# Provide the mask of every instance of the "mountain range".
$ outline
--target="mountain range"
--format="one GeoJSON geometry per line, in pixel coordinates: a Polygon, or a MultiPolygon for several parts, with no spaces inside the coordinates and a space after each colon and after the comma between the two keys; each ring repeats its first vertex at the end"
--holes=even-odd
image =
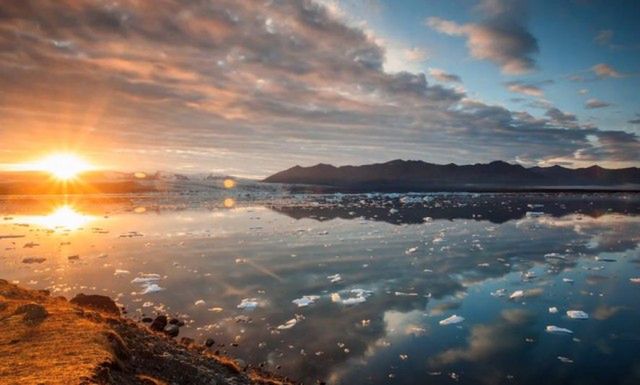
{"type": "Polygon", "coordinates": [[[335,190],[348,192],[359,191],[454,191],[554,190],[572,189],[587,190],[640,190],[640,168],[605,169],[599,166],[573,169],[560,166],[527,168],[520,165],[497,161],[485,164],[461,165],[451,164],[441,165],[411,160],[394,160],[389,162],[357,166],[344,166],[338,167],[327,164],[319,164],[309,167],[296,166],[265,178],[263,182],[325,186],[335,190]]]}

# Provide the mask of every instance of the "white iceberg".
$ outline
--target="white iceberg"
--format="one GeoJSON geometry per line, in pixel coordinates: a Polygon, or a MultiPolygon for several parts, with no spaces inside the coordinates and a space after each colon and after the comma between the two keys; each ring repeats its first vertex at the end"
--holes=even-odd
{"type": "Polygon", "coordinates": [[[157,292],[164,290],[164,288],[163,288],[158,285],[154,283],[149,283],[145,285],[144,288],[139,294],[146,294],[150,293],[157,292]]]}
{"type": "Polygon", "coordinates": [[[415,253],[418,249],[417,245],[416,247],[414,247],[410,248],[405,251],[405,254],[408,255],[415,253]]]}
{"type": "Polygon", "coordinates": [[[548,312],[552,314],[556,314],[558,311],[557,307],[549,307],[548,312]]]}
{"type": "Polygon", "coordinates": [[[449,317],[440,321],[439,322],[440,325],[448,325],[460,323],[464,321],[464,317],[462,317],[457,315],[453,315],[449,317]]]}
{"type": "Polygon", "coordinates": [[[335,283],[341,281],[342,279],[340,274],[336,274],[328,276],[327,277],[328,280],[329,278],[330,282],[335,283]]]}
{"type": "Polygon", "coordinates": [[[576,319],[588,319],[589,317],[587,313],[583,311],[579,310],[568,310],[566,313],[569,318],[576,319]]]}
{"type": "Polygon", "coordinates": [[[259,306],[258,305],[258,300],[255,298],[244,298],[246,299],[242,299],[240,304],[236,306],[240,309],[250,310],[254,309],[259,306]]]}
{"type": "Polygon", "coordinates": [[[524,297],[524,291],[522,290],[515,290],[509,297],[509,299],[518,299],[524,297]]]}
{"type": "Polygon", "coordinates": [[[320,298],[319,296],[311,295],[307,296],[304,296],[300,298],[296,299],[295,299],[291,302],[295,304],[299,307],[305,307],[312,304],[320,298]]]}
{"type": "Polygon", "coordinates": [[[296,318],[292,318],[294,319],[291,319],[286,322],[285,323],[278,326],[277,327],[278,330],[284,330],[289,329],[296,325],[298,321],[296,318]]]}
{"type": "Polygon", "coordinates": [[[573,334],[573,331],[569,330],[570,329],[563,328],[553,325],[548,325],[545,330],[549,333],[560,333],[573,334]]]}

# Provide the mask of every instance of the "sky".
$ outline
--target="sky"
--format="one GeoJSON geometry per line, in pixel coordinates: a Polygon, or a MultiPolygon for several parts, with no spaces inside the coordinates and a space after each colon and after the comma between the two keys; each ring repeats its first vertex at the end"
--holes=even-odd
{"type": "Polygon", "coordinates": [[[56,152],[74,152],[105,168],[133,171],[211,172],[259,178],[295,165],[374,163],[400,158],[463,164],[501,160],[524,165],[584,167],[596,164],[607,167],[640,166],[640,2],[633,0],[400,0],[270,0],[153,0],[10,0],[0,2],[0,144],[0,169],[56,152]]]}

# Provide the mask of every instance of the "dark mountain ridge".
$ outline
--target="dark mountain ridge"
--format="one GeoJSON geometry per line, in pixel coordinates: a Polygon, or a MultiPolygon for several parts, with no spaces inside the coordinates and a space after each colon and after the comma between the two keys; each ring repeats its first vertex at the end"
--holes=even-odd
{"type": "Polygon", "coordinates": [[[345,166],[337,167],[327,164],[320,164],[309,167],[296,166],[268,177],[263,181],[269,183],[282,183],[327,186],[346,191],[426,191],[441,190],[445,191],[458,190],[478,191],[487,190],[525,190],[571,188],[585,189],[601,187],[607,189],[624,186],[624,189],[640,190],[640,168],[606,169],[598,166],[576,169],[571,169],[559,166],[526,168],[522,166],[501,161],[496,161],[485,164],[461,165],[451,164],[441,165],[418,161],[393,160],[388,162],[358,166],[345,166]]]}

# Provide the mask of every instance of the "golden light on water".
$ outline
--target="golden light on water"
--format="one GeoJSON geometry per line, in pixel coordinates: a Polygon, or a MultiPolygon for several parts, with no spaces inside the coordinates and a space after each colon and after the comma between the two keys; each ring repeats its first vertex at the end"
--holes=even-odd
{"type": "Polygon", "coordinates": [[[223,186],[228,189],[234,188],[236,185],[236,181],[232,179],[225,179],[223,182],[223,186]]]}
{"type": "Polygon", "coordinates": [[[94,168],[93,166],[83,159],[76,155],[71,153],[56,153],[48,156],[27,166],[33,170],[48,172],[57,179],[64,181],[70,180],[76,178],[80,173],[91,170],[94,168]]]}
{"type": "Polygon", "coordinates": [[[76,230],[84,226],[95,219],[95,217],[91,215],[83,214],[77,211],[71,205],[63,205],[56,208],[50,213],[46,215],[28,216],[16,218],[17,221],[34,225],[49,229],[55,229],[76,230]]]}

